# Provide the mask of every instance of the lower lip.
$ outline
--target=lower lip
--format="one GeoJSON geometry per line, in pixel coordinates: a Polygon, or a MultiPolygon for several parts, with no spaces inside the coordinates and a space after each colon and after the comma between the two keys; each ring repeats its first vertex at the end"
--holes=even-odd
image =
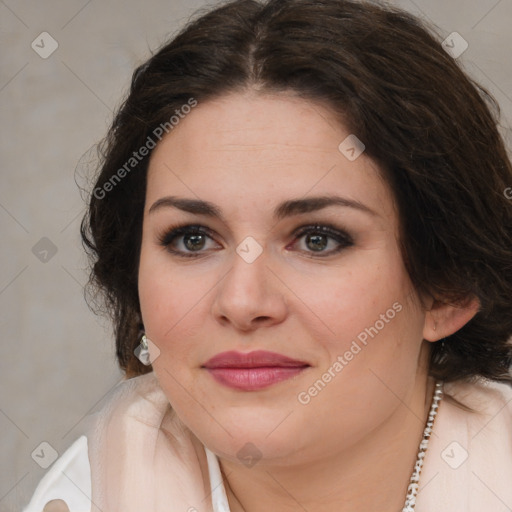
{"type": "Polygon", "coordinates": [[[301,367],[270,367],[248,368],[208,368],[208,370],[215,380],[222,384],[232,388],[247,391],[253,391],[263,389],[277,383],[291,378],[297,375],[307,368],[305,365],[301,367]]]}

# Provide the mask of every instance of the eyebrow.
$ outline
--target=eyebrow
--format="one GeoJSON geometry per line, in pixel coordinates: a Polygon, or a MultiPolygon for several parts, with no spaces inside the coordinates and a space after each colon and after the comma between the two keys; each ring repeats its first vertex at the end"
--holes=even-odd
{"type": "MultiPolygon", "coordinates": [[[[295,215],[308,213],[326,208],[332,206],[344,207],[358,210],[373,216],[379,216],[376,212],[364,204],[356,200],[345,198],[338,196],[329,195],[327,196],[319,196],[301,199],[289,200],[281,203],[274,211],[274,219],[278,220],[295,215]]],[[[148,212],[150,214],[160,209],[172,207],[192,214],[203,215],[225,221],[221,211],[217,206],[210,202],[197,199],[191,199],[172,196],[167,196],[159,199],[153,203],[148,212]]]]}

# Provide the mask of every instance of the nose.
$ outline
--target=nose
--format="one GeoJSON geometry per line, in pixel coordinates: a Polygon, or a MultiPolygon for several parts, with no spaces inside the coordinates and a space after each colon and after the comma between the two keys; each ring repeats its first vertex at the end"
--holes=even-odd
{"type": "Polygon", "coordinates": [[[233,266],[215,289],[216,293],[212,308],[213,315],[222,325],[231,325],[239,331],[250,331],[262,326],[269,327],[280,323],[287,317],[287,304],[284,294],[284,288],[275,274],[268,266],[265,250],[261,255],[250,264],[237,254],[234,254],[233,266]]]}

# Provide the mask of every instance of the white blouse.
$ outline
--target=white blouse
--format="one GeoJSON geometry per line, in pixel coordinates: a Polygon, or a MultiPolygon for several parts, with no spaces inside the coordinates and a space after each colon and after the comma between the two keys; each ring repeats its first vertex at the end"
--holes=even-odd
{"type": "MultiPolygon", "coordinates": [[[[91,473],[88,455],[88,445],[86,436],[81,436],[57,459],[49,471],[41,480],[30,502],[22,512],[42,512],[48,502],[55,499],[60,499],[66,502],[71,512],[91,512],[91,473]]],[[[213,512],[230,512],[229,506],[217,456],[206,447],[204,447],[208,464],[213,512]]]]}

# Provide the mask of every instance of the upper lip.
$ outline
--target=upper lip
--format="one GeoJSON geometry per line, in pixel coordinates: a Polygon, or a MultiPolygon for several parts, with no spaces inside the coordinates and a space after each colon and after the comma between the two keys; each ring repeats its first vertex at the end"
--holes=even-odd
{"type": "Polygon", "coordinates": [[[247,368],[270,367],[295,367],[310,366],[307,362],[293,359],[278,353],[260,350],[247,353],[243,353],[235,351],[222,352],[216,355],[204,363],[203,367],[211,369],[216,368],[247,368]]]}

